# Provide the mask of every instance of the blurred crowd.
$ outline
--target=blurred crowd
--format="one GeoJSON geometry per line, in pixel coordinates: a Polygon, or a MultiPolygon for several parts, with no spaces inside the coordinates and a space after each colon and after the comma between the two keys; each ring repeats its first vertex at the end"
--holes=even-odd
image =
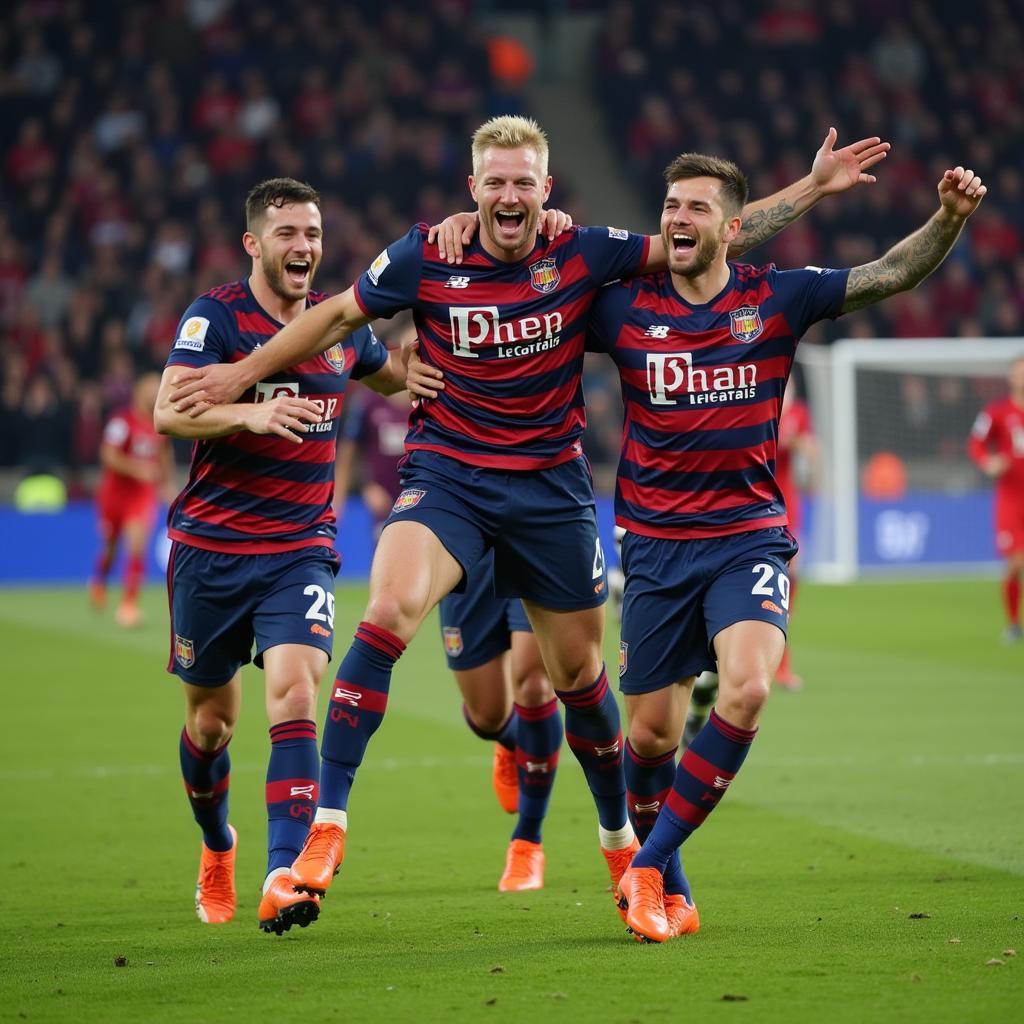
{"type": "MultiPolygon", "coordinates": [[[[63,468],[72,482],[96,461],[104,417],[127,401],[137,373],[162,367],[180,313],[197,293],[248,271],[240,246],[243,197],[256,180],[280,174],[307,180],[324,195],[325,256],[316,286],[331,291],[347,286],[389,240],[468,205],[464,180],[469,134],[488,115],[519,111],[530,57],[483,32],[477,7],[507,10],[514,5],[455,0],[393,0],[377,5],[221,0],[23,0],[9,8],[0,29],[0,467],[63,468]]],[[[663,165],[683,147],[731,155],[748,171],[757,196],[803,174],[828,125],[838,126],[842,142],[877,132],[895,145],[874,187],[827,202],[756,256],[786,265],[862,263],[922,220],[934,206],[934,184],[946,164],[970,163],[988,179],[991,193],[945,268],[920,291],[815,331],[810,341],[826,341],[838,335],[1017,335],[1024,319],[1024,261],[1020,233],[1024,208],[1024,70],[1020,21],[1007,0],[979,0],[968,19],[940,20],[925,0],[896,5],[877,0],[669,3],[634,0],[613,5],[554,4],[603,11],[593,85],[623,157],[624,172],[656,212],[663,165]]],[[[590,368],[593,457],[613,463],[619,437],[612,378],[603,366],[590,368]]],[[[553,203],[572,204],[563,187],[553,203]]],[[[523,5],[541,15],[551,4],[523,5]]]]}
{"type": "MultiPolygon", "coordinates": [[[[888,139],[893,145],[872,186],[829,200],[748,258],[781,266],[854,266],[871,260],[922,223],[937,207],[935,187],[944,168],[961,164],[977,171],[989,185],[989,194],[943,267],[918,289],[837,321],[816,325],[804,340],[824,343],[840,337],[1014,337],[1024,334],[1024,110],[1024,19],[1016,0],[977,0],[969,10],[925,0],[832,0],[827,4],[803,0],[718,0],[713,4],[670,4],[648,0],[625,0],[609,6],[599,38],[593,86],[612,136],[653,214],[664,187],[662,169],[682,149],[711,152],[734,159],[749,176],[752,197],[765,196],[806,173],[829,125],[839,129],[839,146],[872,134],[888,139]]],[[[919,429],[923,409],[942,410],[943,451],[963,455],[965,428],[989,390],[964,381],[904,377],[891,408],[902,412],[911,454],[938,450],[919,429]]]]}

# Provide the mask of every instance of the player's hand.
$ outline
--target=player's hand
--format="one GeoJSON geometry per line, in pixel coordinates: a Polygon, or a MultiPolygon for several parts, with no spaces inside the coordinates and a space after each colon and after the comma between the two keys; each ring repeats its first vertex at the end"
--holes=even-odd
{"type": "Polygon", "coordinates": [[[198,368],[181,367],[171,381],[172,387],[167,400],[178,413],[188,413],[190,418],[194,418],[213,405],[227,404],[236,400],[246,389],[237,364],[220,363],[198,368]]]}
{"type": "Polygon", "coordinates": [[[257,434],[276,434],[296,444],[303,443],[300,435],[308,432],[309,424],[318,423],[323,419],[320,408],[312,401],[291,396],[283,396],[264,402],[254,403],[246,407],[246,429],[257,434]]]}
{"type": "Polygon", "coordinates": [[[830,127],[823,143],[814,158],[811,171],[812,182],[822,194],[834,194],[864,183],[875,183],[876,177],[866,172],[885,158],[890,150],[890,143],[881,141],[879,137],[865,138],[838,150],[833,149],[838,135],[835,127],[830,127]]]}
{"type": "Polygon", "coordinates": [[[407,345],[408,355],[406,353],[406,347],[403,347],[403,358],[406,362],[407,376],[406,385],[414,401],[419,400],[436,398],[439,391],[444,389],[443,374],[441,370],[425,363],[419,358],[419,343],[418,339],[407,345]]]}
{"type": "Polygon", "coordinates": [[[434,225],[429,228],[427,240],[430,245],[437,239],[439,257],[451,264],[461,264],[463,257],[463,247],[470,244],[479,226],[478,214],[474,211],[454,214],[448,217],[439,225],[434,225]]]}
{"type": "Polygon", "coordinates": [[[392,495],[381,485],[375,482],[369,482],[362,488],[362,498],[373,519],[379,521],[385,519],[390,512],[394,502],[392,495]]]}
{"type": "Polygon", "coordinates": [[[993,454],[988,457],[983,466],[984,473],[993,478],[997,478],[1003,475],[1008,469],[1010,464],[1010,460],[1008,456],[1000,454],[993,454]]]}
{"type": "Polygon", "coordinates": [[[553,209],[542,211],[537,224],[537,233],[551,241],[561,233],[570,229],[573,225],[572,217],[564,211],[553,209]]]}
{"type": "Polygon", "coordinates": [[[966,218],[974,212],[987,192],[987,188],[972,170],[958,166],[954,169],[946,170],[938,185],[938,192],[942,209],[947,213],[959,218],[966,218]]]}

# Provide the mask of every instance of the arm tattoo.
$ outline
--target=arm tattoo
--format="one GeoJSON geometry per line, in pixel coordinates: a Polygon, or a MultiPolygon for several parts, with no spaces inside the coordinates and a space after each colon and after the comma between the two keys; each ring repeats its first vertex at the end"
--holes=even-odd
{"type": "Polygon", "coordinates": [[[940,265],[959,235],[964,220],[945,222],[933,217],[918,230],[892,247],[884,256],[874,262],[852,269],[848,277],[843,312],[849,312],[880,301],[892,295],[915,287],[940,265]]]}
{"type": "Polygon", "coordinates": [[[795,205],[783,199],[770,209],[756,210],[743,217],[739,233],[730,245],[727,254],[729,259],[734,259],[772,237],[784,229],[799,216],[795,205]]]}

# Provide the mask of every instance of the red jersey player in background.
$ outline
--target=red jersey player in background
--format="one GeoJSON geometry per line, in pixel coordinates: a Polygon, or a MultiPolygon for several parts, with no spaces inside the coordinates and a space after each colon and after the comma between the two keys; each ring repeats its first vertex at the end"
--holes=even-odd
{"type": "Polygon", "coordinates": [[[996,547],[1006,563],[1006,573],[1003,580],[1002,591],[1007,623],[1003,636],[1005,643],[1018,643],[1022,637],[1020,614],[1020,589],[1021,573],[1024,568],[1024,355],[1012,363],[1008,371],[1009,395],[988,405],[976,418],[968,444],[970,456],[985,473],[996,481],[994,509],[996,547]]]}
{"type": "MultiPolygon", "coordinates": [[[[814,432],[809,408],[805,401],[795,396],[794,387],[790,384],[784,395],[780,421],[775,474],[786,506],[789,530],[802,544],[802,494],[807,470],[813,469],[818,455],[818,447],[814,432]]],[[[802,688],[803,680],[793,672],[790,659],[790,648],[788,642],[775,677],[775,682],[786,689],[795,690],[802,688]]],[[[796,594],[799,554],[789,563],[790,593],[790,619],[796,594]]]]}
{"type": "Polygon", "coordinates": [[[159,375],[151,373],[142,376],[134,385],[132,406],[115,414],[105,425],[100,453],[102,473],[96,496],[98,523],[102,544],[89,589],[92,603],[98,610],[105,606],[107,581],[123,536],[128,553],[123,576],[124,591],[115,616],[119,625],[129,628],[139,625],[143,617],[136,598],[145,572],[145,555],[156,519],[162,487],[169,485],[173,475],[173,456],[167,439],[156,433],[153,424],[153,410],[160,380],[159,375]]]}

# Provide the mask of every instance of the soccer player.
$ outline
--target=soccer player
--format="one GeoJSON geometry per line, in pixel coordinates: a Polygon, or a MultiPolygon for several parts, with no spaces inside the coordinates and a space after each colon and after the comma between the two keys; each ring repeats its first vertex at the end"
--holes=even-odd
{"type": "Polygon", "coordinates": [[[240,403],[219,406],[194,417],[178,413],[168,401],[172,379],[182,368],[227,363],[245,356],[326,295],[310,291],[323,252],[319,195],[309,186],[285,177],[257,184],[246,199],[246,229],[242,240],[252,267],[249,278],[217,287],[194,301],[182,316],[160,385],[154,418],[159,432],[196,440],[188,482],[169,512],[169,533],[173,544],[168,574],[172,643],[169,670],[182,679],[187,714],[180,741],[180,760],[188,798],[203,839],[195,908],[202,922],[230,921],[235,911],[234,869],[238,835],[228,823],[229,745],[241,704],[241,667],[252,659],[264,672],[271,745],[267,774],[268,864],[258,916],[261,929],[280,934],[294,925],[305,926],[319,914],[318,898],[292,889],[287,873],[307,834],[317,799],[319,767],[314,718],[319,679],[330,660],[334,627],[335,519],[332,505],[338,424],[348,380],[353,377],[382,392],[402,390],[406,376],[395,351],[389,354],[367,327],[360,328],[322,353],[253,382],[240,403]]]}
{"type": "Polygon", "coordinates": [[[788,270],[727,263],[728,246],[739,232],[747,182],[733,163],[697,154],[683,154],[669,166],[661,226],[670,271],[605,288],[590,317],[590,347],[608,352],[619,366],[627,421],[616,492],[616,522],[628,530],[622,547],[626,580],[619,676],[629,716],[626,762],[630,790],[659,812],[641,849],[619,882],[618,899],[633,933],[652,942],[698,930],[699,919],[677,857],[680,848],[723,797],[747,755],[785,645],[790,586],[787,565],[796,551],[774,469],[782,400],[798,338],[815,321],[855,310],[915,286],[940,264],[987,191],[976,174],[961,167],[945,172],[938,186],[940,208],[926,224],[874,262],[848,270],[788,270]],[[707,723],[675,764],[690,688],[697,673],[717,666],[720,693],[707,723]]]}
{"type": "Polygon", "coordinates": [[[142,613],[136,600],[145,572],[145,556],[156,518],[161,486],[169,486],[173,475],[173,456],[169,444],[153,428],[153,411],[160,380],[159,375],[151,373],[141,376],[134,384],[132,406],[115,414],[105,425],[100,452],[102,471],[96,498],[97,516],[102,545],[89,588],[91,602],[99,610],[105,606],[108,577],[123,536],[127,555],[124,571],[122,599],[116,611],[116,622],[130,629],[142,623],[142,613]]]}
{"type": "Polygon", "coordinates": [[[1024,569],[1024,356],[1011,363],[1008,374],[1009,394],[1004,398],[988,405],[976,418],[969,441],[969,454],[984,473],[995,480],[994,522],[996,546],[1006,565],[1002,586],[1002,595],[1007,623],[1002,639],[1008,644],[1018,643],[1022,637],[1020,610],[1021,574],[1024,569]]]}
{"type": "MultiPolygon", "coordinates": [[[[585,317],[599,289],[613,279],[665,266],[664,242],[613,228],[585,228],[538,241],[533,228],[553,183],[547,172],[547,139],[534,122],[515,116],[488,121],[474,135],[470,192],[477,204],[481,231],[456,269],[420,225],[384,250],[350,290],[306,312],[254,355],[235,363],[179,373],[171,400],[181,415],[231,400],[266,374],[338,343],[363,323],[413,308],[424,361],[444,370],[449,386],[437,400],[419,405],[407,439],[402,491],[382,534],[371,572],[369,605],[354,642],[341,664],[323,738],[320,803],[309,838],[292,871],[293,884],[307,892],[325,892],[343,859],[349,791],[369,740],[384,714],[393,666],[427,614],[492,547],[498,593],[523,599],[553,685],[564,704],[567,742],[580,763],[597,807],[600,843],[613,883],[619,879],[637,845],[626,811],[619,715],[600,656],[606,583],[590,474],[579,443],[583,426],[582,365],[585,317]]],[[[747,248],[778,230],[824,195],[871,177],[864,171],[889,148],[874,138],[833,153],[831,131],[809,177],[744,211],[747,248]]]]}
{"type": "MultiPolygon", "coordinates": [[[[799,478],[800,467],[797,461],[801,459],[804,467],[812,467],[818,458],[818,447],[812,424],[810,409],[806,402],[795,395],[793,383],[785,389],[779,424],[775,474],[787,513],[787,526],[798,542],[802,543],[802,489],[799,478]]],[[[790,648],[788,641],[774,679],[776,684],[793,691],[802,689],[803,680],[792,670],[790,648]]],[[[788,567],[790,583],[790,620],[792,615],[797,593],[797,568],[800,556],[795,554],[788,567]]]]}

